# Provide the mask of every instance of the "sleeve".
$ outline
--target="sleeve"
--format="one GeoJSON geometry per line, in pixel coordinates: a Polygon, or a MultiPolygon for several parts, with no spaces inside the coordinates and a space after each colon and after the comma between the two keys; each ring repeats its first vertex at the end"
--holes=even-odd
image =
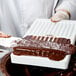
{"type": "Polygon", "coordinates": [[[75,16],[76,12],[76,0],[60,0],[57,7],[56,6],[56,11],[62,10],[66,11],[70,14],[70,18],[73,20],[75,20],[76,18],[76,14],[75,16]]]}

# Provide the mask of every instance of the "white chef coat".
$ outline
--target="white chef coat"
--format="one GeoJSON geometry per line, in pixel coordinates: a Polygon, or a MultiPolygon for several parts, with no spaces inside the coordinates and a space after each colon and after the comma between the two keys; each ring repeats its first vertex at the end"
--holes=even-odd
{"type": "Polygon", "coordinates": [[[57,10],[58,9],[63,9],[67,10],[71,13],[71,17],[72,19],[76,19],[75,15],[76,9],[75,9],[76,7],[75,2],[76,4],[76,0],[68,0],[70,1],[66,0],[0,0],[0,30],[2,30],[4,32],[13,36],[18,36],[22,37],[28,29],[33,21],[37,18],[50,18],[53,12],[54,12],[55,6],[57,10]],[[58,2],[58,7],[56,7],[57,5],[58,2]]]}
{"type": "Polygon", "coordinates": [[[1,26],[2,29],[1,30],[6,33],[10,33],[9,34],[18,36],[20,36],[18,35],[23,36],[34,20],[38,18],[50,18],[52,13],[54,0],[7,0],[7,1],[5,0],[6,2],[4,6],[3,7],[5,23],[4,22],[2,28],[1,26]],[[12,17],[16,17],[15,13],[17,13],[20,19],[19,18],[20,22],[21,23],[15,24],[14,21],[15,21],[17,23],[16,21],[18,20],[16,19],[17,20],[12,21],[10,20],[14,18],[12,17]],[[13,13],[13,16],[11,16],[11,13],[13,13]],[[5,19],[8,17],[10,19],[5,19]],[[8,1],[9,1],[10,4],[8,4],[8,1]],[[7,9],[6,7],[7,5],[7,9]],[[13,26],[14,24],[14,28],[13,26]]]}
{"type": "Polygon", "coordinates": [[[22,32],[24,35],[25,31],[27,31],[27,29],[25,30],[26,27],[29,28],[33,21],[38,18],[50,18],[52,14],[53,6],[54,5],[53,2],[54,2],[54,0],[21,0],[19,1],[19,0],[15,0],[17,5],[18,4],[18,8],[20,12],[20,16],[21,16],[21,24],[20,27],[24,27],[21,29],[21,31],[24,31],[22,32]],[[27,25],[26,24],[27,24],[27,25]],[[25,31],[24,30],[25,30],[25,31]]]}
{"type": "Polygon", "coordinates": [[[22,23],[26,22],[29,26],[36,18],[47,18],[51,17],[52,12],[53,8],[54,3],[53,5],[54,0],[19,0],[21,1],[17,0],[16,1],[16,2],[18,5],[19,9],[22,19],[22,23]]]}

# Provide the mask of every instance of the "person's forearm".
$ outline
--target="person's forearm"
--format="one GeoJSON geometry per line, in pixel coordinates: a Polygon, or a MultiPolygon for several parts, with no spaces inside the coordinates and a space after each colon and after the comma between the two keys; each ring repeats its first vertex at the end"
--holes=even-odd
{"type": "Polygon", "coordinates": [[[76,8],[75,10],[76,6],[75,4],[76,2],[75,0],[71,0],[67,1],[68,0],[64,0],[60,2],[55,9],[55,12],[51,19],[51,21],[56,22],[63,20],[74,19],[76,19],[76,17],[74,13],[76,12],[76,8]]]}
{"type": "Polygon", "coordinates": [[[0,31],[0,38],[7,38],[11,37],[11,36],[4,33],[0,31]]]}
{"type": "Polygon", "coordinates": [[[65,12],[69,15],[70,19],[76,19],[75,12],[76,14],[76,3],[75,5],[76,1],[76,0],[68,0],[70,1],[66,0],[64,0],[60,3],[59,3],[55,10],[56,12],[61,10],[65,12]]]}

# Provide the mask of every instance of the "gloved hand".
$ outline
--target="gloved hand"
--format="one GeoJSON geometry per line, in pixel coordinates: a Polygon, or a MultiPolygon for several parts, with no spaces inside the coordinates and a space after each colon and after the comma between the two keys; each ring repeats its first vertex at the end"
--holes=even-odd
{"type": "Polygon", "coordinates": [[[0,38],[7,38],[11,37],[11,36],[4,33],[0,31],[0,38]]]}
{"type": "Polygon", "coordinates": [[[51,18],[52,23],[53,22],[57,22],[62,20],[66,20],[70,19],[70,17],[69,13],[68,13],[65,11],[59,10],[61,11],[57,11],[51,18]]]}

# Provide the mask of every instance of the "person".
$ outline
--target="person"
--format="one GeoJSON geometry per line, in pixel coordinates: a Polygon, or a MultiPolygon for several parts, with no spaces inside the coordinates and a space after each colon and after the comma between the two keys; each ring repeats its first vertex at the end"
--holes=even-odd
{"type": "MultiPolygon", "coordinates": [[[[75,16],[76,10],[76,0],[0,0],[0,32],[1,30],[0,35],[0,37],[4,37],[4,38],[12,36],[23,37],[24,35],[30,27],[32,23],[33,23],[35,19],[40,18],[50,19],[53,22],[57,22],[62,20],[66,20],[68,19],[75,20],[76,18],[76,14],[75,16]]],[[[43,73],[47,71],[44,67],[44,69],[37,67],[28,66],[29,69],[32,75],[33,76],[37,76],[38,73],[38,76],[40,76],[41,73],[41,75],[42,76],[42,72],[43,73]]]]}
{"type": "Polygon", "coordinates": [[[70,1],[66,0],[0,0],[0,31],[3,31],[1,32],[0,33],[0,37],[11,37],[8,35],[14,36],[21,37],[25,36],[24,35],[30,27],[32,23],[33,23],[35,19],[40,18],[50,19],[51,21],[56,22],[63,20],[71,19],[74,20],[76,19],[75,15],[76,9],[76,0],[68,0],[70,1]]]}

